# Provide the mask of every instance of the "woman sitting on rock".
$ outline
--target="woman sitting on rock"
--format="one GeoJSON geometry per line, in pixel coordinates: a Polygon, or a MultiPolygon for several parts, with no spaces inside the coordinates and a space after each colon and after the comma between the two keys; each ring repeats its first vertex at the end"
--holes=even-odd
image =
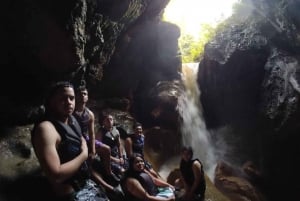
{"type": "Polygon", "coordinates": [[[146,170],[143,158],[140,154],[133,154],[129,159],[129,167],[124,176],[121,182],[121,184],[126,200],[135,201],[145,201],[143,200],[152,201],[175,201],[174,191],[174,187],[166,182],[160,179],[153,176],[150,172],[146,170]]]}

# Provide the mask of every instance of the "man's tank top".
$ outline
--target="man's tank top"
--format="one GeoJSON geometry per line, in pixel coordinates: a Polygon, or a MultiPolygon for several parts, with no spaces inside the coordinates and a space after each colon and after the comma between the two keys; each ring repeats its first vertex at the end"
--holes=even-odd
{"type": "Polygon", "coordinates": [[[103,143],[109,145],[111,149],[111,155],[114,157],[119,157],[119,142],[118,140],[119,136],[119,132],[116,128],[115,126],[114,126],[111,131],[106,130],[105,128],[101,128],[102,137],[102,141],[103,143]]]}
{"type": "Polygon", "coordinates": [[[83,111],[81,112],[83,113],[81,113],[77,111],[74,112],[73,115],[75,117],[79,124],[81,128],[82,132],[82,133],[86,138],[88,135],[88,129],[90,118],[89,114],[89,110],[86,106],[83,111]]]}

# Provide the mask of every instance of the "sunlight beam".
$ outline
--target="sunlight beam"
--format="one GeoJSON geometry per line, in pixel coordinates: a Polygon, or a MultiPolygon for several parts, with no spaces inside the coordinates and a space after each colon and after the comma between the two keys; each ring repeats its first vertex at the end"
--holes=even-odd
{"type": "Polygon", "coordinates": [[[201,30],[201,24],[210,24],[211,26],[215,26],[223,20],[231,16],[232,12],[232,5],[240,0],[170,0],[170,1],[165,10],[164,15],[165,20],[173,23],[178,25],[183,33],[189,33],[190,35],[197,36],[201,30]]]}

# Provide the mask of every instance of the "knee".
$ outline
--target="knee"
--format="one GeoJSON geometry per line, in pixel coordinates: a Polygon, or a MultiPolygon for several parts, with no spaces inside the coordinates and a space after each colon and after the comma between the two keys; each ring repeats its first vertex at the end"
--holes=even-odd
{"type": "Polygon", "coordinates": [[[109,154],[111,154],[111,150],[109,146],[104,144],[100,147],[102,148],[100,149],[103,154],[111,155],[109,154]]]}

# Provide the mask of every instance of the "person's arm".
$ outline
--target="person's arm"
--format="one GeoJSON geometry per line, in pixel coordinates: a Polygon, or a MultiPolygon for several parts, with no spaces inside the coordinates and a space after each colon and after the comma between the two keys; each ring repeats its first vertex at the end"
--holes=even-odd
{"type": "Polygon", "coordinates": [[[120,164],[122,164],[123,166],[124,162],[123,156],[122,153],[123,155],[123,150],[121,144],[120,135],[117,136],[117,141],[119,153],[119,160],[120,164]]]}
{"type": "Polygon", "coordinates": [[[201,168],[203,168],[199,162],[200,161],[194,161],[194,164],[193,162],[192,168],[194,176],[194,181],[192,186],[190,190],[193,194],[194,193],[199,184],[201,179],[202,179],[201,176],[201,168]]]}
{"type": "Polygon", "coordinates": [[[132,145],[132,139],[129,137],[127,137],[125,141],[125,151],[128,158],[133,154],[132,145]]]}
{"type": "Polygon", "coordinates": [[[33,142],[35,150],[36,155],[40,163],[41,167],[50,181],[57,183],[61,183],[67,179],[73,176],[79,169],[82,163],[87,159],[88,155],[88,150],[86,142],[84,138],[82,137],[81,149],[81,153],[73,159],[65,163],[61,163],[56,147],[60,140],[60,136],[51,122],[46,121],[39,124],[36,128],[34,132],[33,142]]]}
{"type": "Polygon", "coordinates": [[[94,129],[95,124],[94,121],[95,123],[95,118],[94,114],[91,110],[87,110],[89,111],[89,115],[90,117],[88,130],[89,132],[89,137],[90,141],[89,141],[91,149],[91,153],[94,157],[96,153],[95,142],[95,127],[94,129]]]}
{"type": "Polygon", "coordinates": [[[155,185],[159,187],[169,187],[173,189],[173,190],[175,189],[174,186],[173,186],[165,181],[152,175],[148,170],[144,169],[144,170],[152,179],[155,185]]]}
{"type": "Polygon", "coordinates": [[[103,186],[106,191],[113,191],[114,187],[109,184],[103,179],[101,175],[92,168],[91,169],[91,174],[94,181],[99,185],[103,186]]]}
{"type": "Polygon", "coordinates": [[[139,181],[133,178],[127,178],[125,184],[126,182],[126,185],[127,191],[131,193],[131,194],[139,199],[146,201],[174,201],[175,199],[175,197],[173,196],[168,198],[162,197],[158,197],[149,195],[139,182],[139,181]]]}
{"type": "Polygon", "coordinates": [[[124,158],[122,156],[123,150],[121,145],[121,141],[120,136],[119,134],[117,137],[117,141],[119,156],[120,158],[124,158]]]}

